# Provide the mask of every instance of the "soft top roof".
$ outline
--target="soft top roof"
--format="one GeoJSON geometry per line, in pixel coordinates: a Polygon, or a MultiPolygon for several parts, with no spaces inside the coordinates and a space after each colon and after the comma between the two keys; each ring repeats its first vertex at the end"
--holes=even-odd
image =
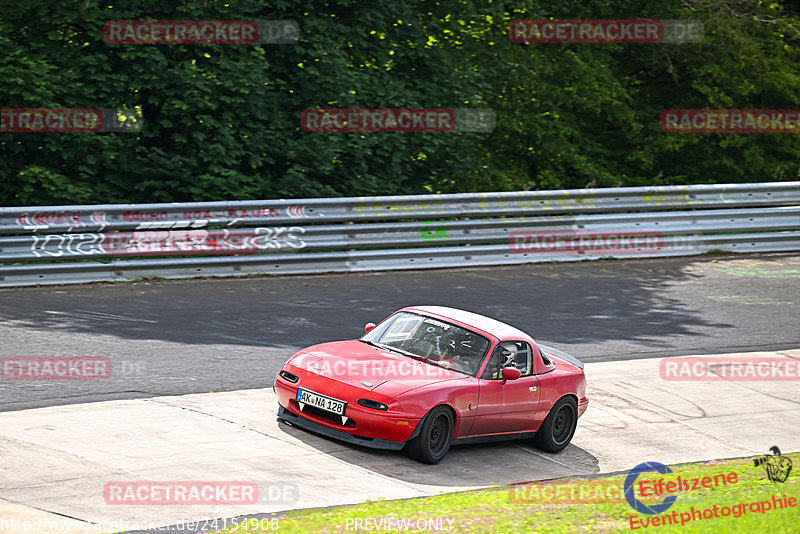
{"type": "Polygon", "coordinates": [[[531,336],[514,327],[500,321],[478,314],[471,312],[443,306],[411,306],[402,309],[405,311],[416,311],[426,314],[434,315],[444,319],[451,319],[472,326],[496,337],[501,341],[506,340],[528,340],[533,341],[531,336]]]}

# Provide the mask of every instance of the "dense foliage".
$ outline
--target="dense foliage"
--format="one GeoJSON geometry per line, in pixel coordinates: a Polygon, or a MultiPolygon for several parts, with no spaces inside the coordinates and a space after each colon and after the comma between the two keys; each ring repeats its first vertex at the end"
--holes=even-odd
{"type": "Polygon", "coordinates": [[[60,107],[139,108],[145,125],[141,133],[0,133],[0,205],[19,205],[183,201],[623,186],[632,185],[792,180],[800,176],[800,136],[789,134],[664,134],[657,120],[662,109],[800,109],[800,24],[796,3],[741,0],[588,1],[397,0],[277,0],[185,0],[174,3],[151,0],[0,2],[0,105],[4,108],[60,107]],[[497,114],[497,128],[491,133],[311,133],[300,130],[300,111],[316,107],[398,108],[489,107],[497,114]],[[293,19],[301,26],[299,43],[275,45],[123,45],[104,42],[103,23],[120,19],[205,20],[293,19]],[[514,44],[506,36],[510,19],[581,19],[642,18],[701,20],[706,38],[689,44],[514,44]]]}

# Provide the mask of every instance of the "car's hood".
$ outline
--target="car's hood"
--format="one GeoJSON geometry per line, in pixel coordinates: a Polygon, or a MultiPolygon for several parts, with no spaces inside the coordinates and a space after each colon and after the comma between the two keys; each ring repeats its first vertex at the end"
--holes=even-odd
{"type": "Polygon", "coordinates": [[[413,389],[429,384],[443,381],[469,378],[466,375],[439,367],[398,353],[378,348],[357,340],[324,343],[309,347],[301,351],[287,363],[299,371],[303,370],[354,386],[386,395],[392,397],[396,397],[413,389]]]}

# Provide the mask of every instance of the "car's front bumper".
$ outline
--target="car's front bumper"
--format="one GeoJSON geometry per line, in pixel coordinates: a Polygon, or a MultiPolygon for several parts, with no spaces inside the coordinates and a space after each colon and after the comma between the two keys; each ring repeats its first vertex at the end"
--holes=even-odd
{"type": "MultiPolygon", "coordinates": [[[[300,384],[291,383],[279,375],[275,380],[275,390],[278,404],[292,416],[335,432],[333,436],[337,437],[341,434],[348,434],[367,441],[406,443],[412,436],[421,418],[402,412],[384,411],[368,408],[358,404],[357,399],[371,395],[361,388],[319,375],[303,375],[300,379],[300,384]],[[345,414],[347,420],[341,420],[338,416],[307,408],[303,411],[296,399],[299,386],[322,395],[326,395],[347,403],[345,414]]],[[[375,400],[385,402],[385,399],[379,397],[375,400]]],[[[356,443],[343,437],[341,439],[356,443]]]]}
{"type": "Polygon", "coordinates": [[[403,448],[406,442],[401,441],[395,441],[357,436],[349,433],[331,428],[296,415],[280,405],[277,416],[281,419],[290,423],[293,425],[318,434],[361,446],[377,449],[390,450],[399,450],[403,448]]]}

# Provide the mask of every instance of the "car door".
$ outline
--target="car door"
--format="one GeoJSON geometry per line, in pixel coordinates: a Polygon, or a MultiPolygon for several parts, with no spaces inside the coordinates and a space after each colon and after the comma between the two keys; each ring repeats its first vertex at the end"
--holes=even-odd
{"type": "Polygon", "coordinates": [[[540,396],[540,386],[538,377],[533,374],[532,350],[529,344],[523,341],[505,341],[497,346],[478,381],[478,404],[474,423],[470,432],[472,436],[491,434],[517,432],[530,429],[530,425],[538,407],[540,396]],[[501,376],[503,367],[514,367],[521,371],[520,379],[504,381],[501,376]]]}

